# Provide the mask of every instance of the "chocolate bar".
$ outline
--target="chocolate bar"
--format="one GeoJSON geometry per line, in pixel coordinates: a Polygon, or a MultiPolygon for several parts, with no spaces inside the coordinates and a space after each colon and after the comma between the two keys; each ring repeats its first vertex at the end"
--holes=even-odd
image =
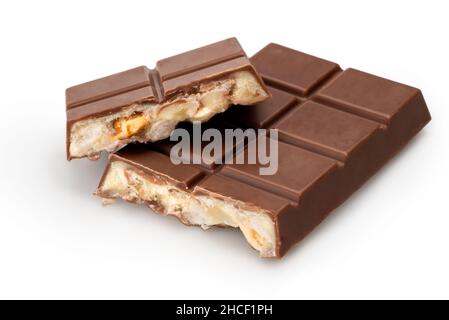
{"type": "MultiPolygon", "coordinates": [[[[421,90],[353,69],[342,70],[338,64],[299,52],[276,44],[270,44],[250,59],[268,86],[273,98],[251,108],[238,106],[210,121],[209,126],[220,128],[269,128],[278,130],[278,171],[272,175],[260,175],[261,164],[222,164],[213,157],[208,163],[175,165],[170,158],[170,142],[165,141],[152,145],[137,145],[129,146],[110,156],[109,163],[96,193],[107,203],[116,198],[146,204],[156,212],[176,216],[182,223],[204,227],[225,226],[240,228],[248,242],[263,257],[281,257],[316,227],[322,220],[360,187],[431,120],[421,90]]],[[[236,156],[247,151],[249,144],[247,140],[245,148],[227,147],[220,157],[231,152],[236,156]]]]}
{"type": "Polygon", "coordinates": [[[87,157],[91,159],[97,159],[102,151],[114,152],[129,143],[156,141],[167,138],[180,121],[206,121],[216,114],[223,112],[232,104],[251,105],[269,98],[269,93],[236,39],[233,38],[159,61],[154,70],[143,66],[139,67],[69,88],[66,92],[67,134],[67,159],[87,157]]]}

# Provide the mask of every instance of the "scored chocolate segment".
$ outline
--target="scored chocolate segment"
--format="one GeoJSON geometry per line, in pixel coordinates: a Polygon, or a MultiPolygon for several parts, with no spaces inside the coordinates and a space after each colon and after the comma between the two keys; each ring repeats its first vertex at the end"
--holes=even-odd
{"type": "Polygon", "coordinates": [[[293,92],[302,96],[306,96],[326,79],[337,72],[341,70],[338,64],[303,53],[277,44],[271,43],[251,58],[251,61],[262,76],[268,85],[272,85],[284,90],[293,92]]]}
{"type": "Polygon", "coordinates": [[[351,152],[372,136],[381,127],[378,123],[320,104],[308,100],[279,122],[276,127],[279,131],[279,138],[291,144],[310,149],[318,153],[337,159],[344,162],[350,156],[351,152]]]}
{"type": "MultiPolygon", "coordinates": [[[[145,87],[150,87],[150,83],[149,74],[150,70],[144,66],[133,68],[133,69],[122,72],[106,77],[75,86],[67,89],[66,94],[66,105],[68,110],[84,104],[109,97],[121,94],[125,92],[134,90],[145,87]]],[[[149,98],[153,97],[150,92],[149,98]]]]}
{"type": "MultiPolygon", "coordinates": [[[[66,104],[68,109],[91,102],[123,93],[129,91],[145,87],[151,87],[152,95],[145,97],[149,100],[158,100],[155,91],[162,89],[161,101],[165,99],[171,92],[179,88],[185,89],[199,81],[203,80],[206,76],[212,78],[237,70],[248,68],[253,70],[252,65],[235,37],[223,41],[158,61],[155,70],[150,70],[146,66],[142,66],[75,86],[71,87],[66,90],[66,104]]],[[[114,105],[111,109],[117,108],[114,105]]]]}
{"type": "Polygon", "coordinates": [[[278,171],[273,175],[260,175],[260,168],[264,166],[258,164],[233,164],[227,165],[222,169],[221,173],[225,175],[270,192],[292,200],[295,204],[299,203],[301,197],[304,191],[310,189],[320,180],[333,173],[337,168],[337,162],[334,160],[285,143],[279,142],[278,147],[278,171]]]}
{"type": "Polygon", "coordinates": [[[97,159],[102,151],[114,152],[130,142],[152,142],[167,138],[180,121],[194,121],[205,122],[215,114],[223,112],[232,105],[251,105],[266,100],[270,95],[262,81],[236,39],[232,38],[159,61],[155,69],[149,69],[143,66],[66,89],[67,139],[67,159],[87,157],[97,159]]]}
{"type": "Polygon", "coordinates": [[[386,124],[392,119],[407,102],[417,94],[419,90],[405,85],[353,69],[347,69],[340,75],[316,94],[316,100],[331,104],[335,107],[340,108],[345,111],[351,112],[386,124]]]}
{"type": "MultiPolygon", "coordinates": [[[[129,146],[110,158],[110,164],[106,170],[105,179],[100,183],[98,194],[104,198],[121,198],[146,203],[157,212],[176,216],[184,223],[205,228],[216,225],[240,228],[248,242],[264,257],[281,257],[294,245],[306,236],[332,211],[352,194],[430,121],[430,115],[421,92],[417,89],[352,69],[341,71],[337,64],[274,44],[270,44],[255,55],[252,59],[264,79],[268,81],[273,98],[251,109],[239,106],[228,113],[214,119],[209,123],[212,128],[261,128],[278,129],[279,136],[278,161],[278,171],[271,175],[261,175],[259,169],[266,167],[259,161],[254,164],[229,164],[219,165],[217,159],[212,166],[186,164],[175,166],[169,162],[170,144],[160,153],[160,157],[156,157],[155,146],[129,146]],[[131,172],[136,168],[148,168],[147,173],[152,175],[152,183],[145,184],[145,178],[135,177],[121,182],[120,187],[114,187],[114,177],[123,168],[131,172]],[[158,175],[177,177],[175,181],[190,181],[185,193],[158,186],[158,175]],[[145,158],[149,152],[150,157],[158,163],[151,163],[145,158]],[[123,167],[119,162],[127,162],[131,167],[123,167]],[[142,151],[137,148],[145,148],[151,151],[142,151]],[[186,173],[188,178],[178,176],[186,173]]],[[[248,159],[249,144],[243,151],[244,158],[248,159]]],[[[234,152],[234,159],[243,154],[234,152]]]]}
{"type": "Polygon", "coordinates": [[[144,101],[148,99],[153,99],[155,95],[153,88],[149,86],[144,87],[103,98],[103,99],[85,103],[85,104],[74,107],[67,111],[68,127],[69,135],[71,126],[76,122],[87,118],[92,115],[92,110],[94,109],[97,115],[100,116],[110,115],[114,113],[114,111],[124,107],[129,106],[129,101],[144,101]]]}
{"type": "Polygon", "coordinates": [[[235,38],[231,38],[212,45],[210,45],[178,55],[158,61],[157,66],[162,81],[166,81],[166,80],[181,76],[194,71],[215,65],[237,58],[247,56],[235,38]]]}

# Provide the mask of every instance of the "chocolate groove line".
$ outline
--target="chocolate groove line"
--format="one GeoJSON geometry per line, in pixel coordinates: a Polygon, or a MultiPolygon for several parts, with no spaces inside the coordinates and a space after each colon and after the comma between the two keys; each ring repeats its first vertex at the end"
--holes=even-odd
{"type": "Polygon", "coordinates": [[[317,92],[324,88],[327,84],[331,82],[343,72],[339,69],[337,69],[326,75],[320,79],[307,90],[303,93],[300,89],[296,88],[293,84],[287,82],[279,81],[278,79],[262,74],[261,76],[266,84],[274,88],[303,99],[308,99],[312,96],[317,92]]]}
{"type": "MultiPolygon", "coordinates": [[[[380,124],[380,128],[386,129],[385,123],[382,122],[377,118],[364,113],[360,113],[355,110],[335,105],[327,100],[321,99],[317,99],[316,94],[341,75],[344,71],[338,68],[326,76],[321,79],[308,90],[305,95],[287,82],[280,82],[275,79],[265,75],[260,75],[268,86],[272,87],[295,96],[295,100],[291,102],[281,111],[268,118],[265,128],[274,127],[285,119],[293,112],[302,106],[305,102],[310,101],[317,102],[327,107],[338,110],[357,117],[380,124]]],[[[339,150],[328,147],[311,140],[302,139],[301,137],[293,137],[289,139],[279,134],[279,141],[294,147],[334,161],[337,166],[335,170],[342,170],[346,163],[347,157],[339,152],[339,150]]],[[[296,204],[298,203],[297,199],[290,197],[270,183],[263,181],[255,181],[241,177],[239,171],[223,172],[224,165],[219,165],[212,171],[216,174],[221,174],[233,180],[237,181],[266,192],[273,193],[296,204]]],[[[207,179],[208,175],[206,173],[201,181],[207,179]]],[[[287,192],[296,192],[289,188],[287,192]]]]}
{"type": "MultiPolygon", "coordinates": [[[[310,94],[303,95],[299,90],[294,88],[287,83],[284,83],[262,74],[261,76],[268,86],[272,87],[294,96],[302,100],[315,102],[334,109],[359,117],[363,118],[366,120],[372,121],[377,123],[384,127],[388,126],[388,122],[384,120],[379,116],[376,116],[371,113],[356,109],[348,104],[343,102],[339,103],[332,101],[329,99],[318,97],[317,94],[329,84],[340,76],[345,71],[336,70],[317,84],[313,86],[313,90],[309,90],[310,94]]],[[[288,113],[279,115],[279,119],[273,122],[280,122],[288,113]]]]}
{"type": "MultiPolygon", "coordinates": [[[[185,70],[173,73],[166,77],[165,76],[163,81],[157,68],[153,69],[150,69],[149,74],[150,86],[154,89],[153,92],[157,101],[160,102],[165,98],[162,82],[169,80],[194,72],[213,66],[217,65],[242,57],[247,57],[244,53],[241,52],[218,59],[212,60],[202,64],[196,65],[192,67],[185,70]]],[[[69,110],[102,100],[147,87],[149,85],[145,83],[141,83],[136,85],[121,89],[114,92],[109,92],[99,96],[95,98],[90,98],[80,102],[74,103],[70,106],[69,105],[69,110]]]]}
{"type": "Polygon", "coordinates": [[[323,89],[341,75],[344,71],[339,67],[334,70],[320,79],[313,85],[309,88],[307,95],[306,93],[306,98],[310,99],[313,95],[323,89]]]}
{"type": "Polygon", "coordinates": [[[276,126],[276,125],[291,114],[297,107],[305,102],[304,100],[299,98],[295,96],[294,100],[288,103],[283,109],[283,110],[276,112],[265,120],[265,124],[260,127],[263,128],[269,129],[276,126]]]}
{"type": "MultiPolygon", "coordinates": [[[[274,88],[293,95],[295,99],[289,103],[284,109],[267,118],[265,128],[275,127],[306,102],[311,101],[322,104],[327,107],[338,110],[369,121],[372,121],[381,125],[380,127],[385,127],[383,123],[376,118],[364,113],[360,113],[353,109],[343,107],[336,105],[326,99],[319,98],[315,95],[344,72],[340,69],[336,69],[318,81],[304,94],[292,85],[286,82],[281,82],[265,75],[261,75],[267,85],[274,88]]],[[[211,176],[219,174],[231,179],[265,192],[273,193],[296,204],[299,202],[294,196],[285,195],[285,191],[293,195],[296,191],[290,188],[286,190],[280,189],[263,180],[255,181],[240,176],[250,177],[245,174],[241,174],[238,170],[224,171],[226,164],[216,164],[213,168],[208,168],[201,164],[193,165],[200,170],[200,174],[191,185],[189,189],[193,190],[211,176]]],[[[328,147],[311,140],[303,139],[300,137],[287,138],[279,134],[279,141],[295,148],[303,150],[328,159],[332,161],[337,165],[336,170],[341,170],[345,165],[347,157],[339,152],[339,150],[328,147]]],[[[240,152],[244,152],[247,149],[248,143],[245,138],[244,146],[240,152]]],[[[161,79],[158,77],[154,78],[155,73],[152,73],[152,80],[155,87],[157,83],[155,79],[161,79]]],[[[213,63],[201,65],[205,68],[214,65],[213,63]]],[[[234,58],[222,60],[217,64],[228,61],[234,58]]],[[[236,155],[236,146],[234,146],[234,158],[236,155]]],[[[202,68],[197,68],[190,71],[200,70],[202,68]]]]}
{"type": "MultiPolygon", "coordinates": [[[[346,162],[347,158],[338,150],[316,142],[312,140],[307,139],[296,136],[290,138],[289,134],[279,134],[278,139],[282,142],[294,147],[297,147],[304,150],[317,154],[338,162],[339,166],[344,166],[346,162]]],[[[280,118],[273,122],[269,127],[275,128],[285,119],[291,114],[302,107],[304,103],[312,100],[300,100],[297,97],[296,100],[290,104],[293,105],[288,109],[286,113],[282,114],[280,118]]],[[[372,121],[365,118],[355,115],[348,112],[345,112],[351,115],[366,121],[372,121]]],[[[378,125],[380,129],[385,129],[386,127],[382,125],[378,125]]],[[[321,103],[323,106],[334,109],[332,107],[321,103]]],[[[338,111],[343,112],[342,110],[337,109],[338,111]]]]}
{"type": "MultiPolygon", "coordinates": [[[[296,138],[289,139],[280,134],[278,140],[289,145],[327,158],[334,161],[337,161],[339,166],[343,166],[346,161],[345,157],[338,154],[338,151],[316,143],[316,142],[296,138]]],[[[296,94],[295,99],[287,105],[284,109],[268,119],[266,127],[269,128],[276,128],[282,121],[286,119],[306,102],[311,100],[303,96],[298,97],[296,94]]],[[[339,68],[317,82],[309,95],[312,95],[323,88],[329,83],[339,76],[342,72],[339,68]]],[[[283,87],[275,86],[268,84],[269,86],[290,94],[292,93],[283,89],[283,87]]],[[[275,85],[279,85],[279,82],[274,81],[275,85]]],[[[265,76],[261,76],[265,79],[265,76]]]]}
{"type": "MultiPolygon", "coordinates": [[[[285,137],[284,134],[278,133],[278,137],[279,141],[289,145],[327,158],[334,161],[337,161],[340,166],[344,166],[346,160],[344,156],[339,155],[339,151],[320,144],[311,140],[306,140],[299,137],[293,137],[290,139],[285,137]]],[[[275,129],[281,122],[298,109],[302,107],[303,104],[309,100],[302,101],[300,100],[296,100],[291,108],[276,121],[271,125],[275,129]]]]}
{"type": "Polygon", "coordinates": [[[295,194],[296,190],[288,187],[284,189],[279,188],[276,184],[271,184],[261,179],[252,179],[251,180],[252,176],[244,172],[243,173],[231,168],[228,172],[221,170],[220,174],[228,178],[241,183],[257,189],[277,196],[287,200],[293,204],[293,205],[297,205],[299,203],[301,196],[298,197],[290,196],[290,194],[295,194]]]}
{"type": "Polygon", "coordinates": [[[384,128],[388,127],[388,121],[382,119],[381,116],[377,116],[369,112],[365,112],[361,109],[357,109],[353,107],[349,104],[344,102],[336,102],[329,99],[317,96],[314,96],[309,100],[315,102],[334,109],[350,114],[357,117],[362,118],[369,121],[374,122],[380,125],[380,127],[384,128]]]}
{"type": "Polygon", "coordinates": [[[233,60],[242,57],[246,57],[245,53],[241,51],[223,57],[211,60],[208,61],[203,63],[191,66],[192,67],[185,68],[176,72],[173,72],[163,77],[163,81],[170,80],[184,75],[204,69],[208,68],[209,67],[221,64],[225,62],[233,60]]]}
{"type": "Polygon", "coordinates": [[[163,101],[164,97],[165,96],[163,91],[162,86],[160,75],[157,69],[151,69],[149,73],[149,78],[151,87],[153,88],[153,92],[157,101],[159,102],[163,101]]]}
{"type": "MultiPolygon", "coordinates": [[[[194,166],[198,168],[201,172],[201,177],[199,177],[196,184],[190,187],[192,190],[203,181],[207,180],[211,176],[220,174],[228,178],[265,192],[273,193],[282,198],[292,202],[295,206],[299,203],[297,197],[286,195],[285,190],[290,194],[295,194],[296,190],[290,188],[284,189],[279,189],[274,185],[272,185],[268,182],[249,179],[239,178],[242,176],[250,177],[250,175],[246,173],[240,173],[237,169],[230,168],[230,173],[223,170],[229,164],[225,164],[218,164],[212,169],[207,168],[202,164],[195,164],[194,166]]],[[[340,158],[319,152],[306,145],[302,146],[285,141],[280,138],[279,140],[297,149],[300,149],[328,159],[332,161],[337,165],[336,169],[340,169],[344,166],[344,162],[340,158]]],[[[249,141],[245,139],[243,147],[238,154],[235,146],[234,149],[233,154],[233,160],[239,154],[244,153],[248,150],[249,141]]],[[[224,155],[222,161],[223,161],[225,156],[224,155]]]]}
{"type": "Polygon", "coordinates": [[[279,134],[279,141],[280,141],[294,147],[299,148],[312,153],[322,156],[334,161],[338,162],[339,166],[344,166],[346,161],[346,157],[339,154],[339,151],[335,149],[319,144],[311,140],[304,139],[300,137],[295,137],[291,139],[286,138],[279,134]]]}
{"type": "Polygon", "coordinates": [[[300,98],[305,98],[301,91],[297,89],[285,82],[281,82],[278,80],[269,76],[261,74],[261,76],[266,85],[270,86],[277,89],[300,98]]]}
{"type": "Polygon", "coordinates": [[[345,112],[354,116],[360,117],[366,120],[369,120],[377,123],[383,126],[387,124],[378,118],[369,114],[368,112],[364,113],[363,112],[359,112],[355,109],[349,106],[345,107],[347,104],[342,103],[342,106],[339,106],[338,104],[331,101],[329,99],[321,98],[317,96],[318,92],[325,88],[343,74],[345,70],[337,69],[331,73],[328,77],[326,77],[319,83],[315,87],[311,89],[309,94],[307,96],[308,100],[319,103],[325,106],[336,109],[340,111],[345,112]]]}
{"type": "Polygon", "coordinates": [[[340,68],[336,68],[336,69],[325,75],[319,79],[308,89],[303,92],[299,89],[295,87],[295,85],[288,82],[284,82],[270,76],[262,74],[261,76],[266,83],[268,85],[277,89],[296,96],[303,99],[309,99],[313,94],[322,89],[329,83],[333,81],[336,78],[343,72],[340,68]]]}

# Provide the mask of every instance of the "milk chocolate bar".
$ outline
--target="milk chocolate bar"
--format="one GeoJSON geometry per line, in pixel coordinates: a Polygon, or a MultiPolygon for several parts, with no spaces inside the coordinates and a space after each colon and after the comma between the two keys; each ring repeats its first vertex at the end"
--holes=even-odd
{"type": "Polygon", "coordinates": [[[233,38],[159,61],[154,70],[143,66],[69,88],[66,92],[67,132],[67,159],[87,157],[91,159],[97,159],[102,151],[114,152],[129,143],[156,141],[167,138],[178,123],[182,121],[206,121],[216,114],[223,112],[232,104],[251,105],[269,98],[269,93],[236,39],[233,38]]]}
{"type": "MultiPolygon", "coordinates": [[[[207,163],[174,165],[170,159],[166,141],[153,145],[130,145],[112,156],[96,193],[108,203],[117,197],[133,202],[146,204],[158,213],[176,216],[182,223],[204,227],[225,226],[240,228],[250,245],[264,257],[281,257],[316,227],[322,220],[360,187],[425,126],[431,120],[421,90],[353,69],[342,70],[338,64],[299,52],[276,44],[270,44],[255,55],[251,60],[269,88],[273,98],[251,108],[238,106],[210,122],[210,126],[230,128],[277,128],[280,142],[278,148],[278,171],[273,175],[260,175],[261,164],[221,164],[213,159],[207,163]]],[[[221,153],[233,152],[237,156],[237,147],[221,153]]]]}

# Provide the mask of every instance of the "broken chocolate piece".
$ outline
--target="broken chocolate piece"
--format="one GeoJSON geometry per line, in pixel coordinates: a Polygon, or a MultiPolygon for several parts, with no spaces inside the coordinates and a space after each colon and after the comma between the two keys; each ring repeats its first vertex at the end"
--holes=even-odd
{"type": "Polygon", "coordinates": [[[166,141],[156,145],[129,146],[110,156],[109,164],[97,191],[98,195],[106,199],[122,198],[129,201],[146,203],[157,212],[176,216],[184,223],[205,228],[216,225],[240,228],[250,245],[264,257],[281,257],[316,227],[330,212],[342,203],[422,129],[431,120],[421,90],[353,69],[341,70],[338,65],[276,44],[269,44],[251,59],[268,85],[273,98],[259,104],[254,108],[239,106],[213,120],[225,127],[258,128],[276,128],[279,134],[278,159],[278,171],[273,175],[260,175],[261,164],[217,164],[212,166],[187,164],[175,165],[170,160],[166,141]]]}
{"type": "Polygon", "coordinates": [[[144,66],[136,68],[69,88],[66,92],[67,118],[67,159],[87,157],[97,159],[103,150],[113,152],[132,142],[151,142],[167,138],[178,123],[182,121],[207,121],[214,115],[225,111],[232,104],[251,105],[269,98],[269,93],[236,39],[232,38],[169,58],[157,62],[156,69],[151,70],[144,66]]]}

